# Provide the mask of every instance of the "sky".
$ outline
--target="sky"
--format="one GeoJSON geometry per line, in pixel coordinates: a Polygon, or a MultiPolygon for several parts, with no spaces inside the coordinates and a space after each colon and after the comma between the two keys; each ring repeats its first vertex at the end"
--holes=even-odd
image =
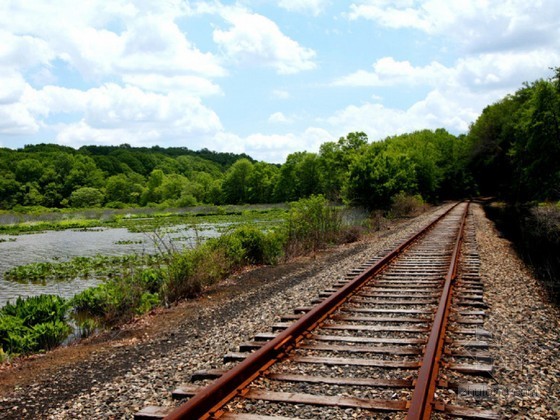
{"type": "Polygon", "coordinates": [[[54,143],[78,148],[86,144],[181,147],[247,154],[258,160],[282,164],[288,154],[299,151],[317,152],[321,144],[361,130],[373,141],[416,130],[444,128],[454,134],[465,133],[485,107],[518,90],[523,83],[553,76],[552,67],[560,67],[560,2],[556,0],[391,0],[241,0],[235,1],[137,0],[54,0],[0,0],[0,147],[19,148],[27,144],[54,143]]]}

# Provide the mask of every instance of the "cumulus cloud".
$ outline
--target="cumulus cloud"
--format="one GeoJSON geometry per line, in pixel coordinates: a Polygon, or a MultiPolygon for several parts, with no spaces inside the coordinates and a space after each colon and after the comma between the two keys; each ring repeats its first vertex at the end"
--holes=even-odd
{"type": "Polygon", "coordinates": [[[218,133],[213,137],[213,141],[216,146],[216,150],[238,153],[245,153],[257,160],[262,160],[271,163],[284,163],[289,154],[299,151],[318,152],[320,145],[327,141],[332,141],[336,138],[329,131],[324,128],[311,126],[306,129],[301,131],[281,134],[274,134],[254,133],[244,137],[239,136],[235,134],[223,131],[218,133]]]}
{"type": "Polygon", "coordinates": [[[19,124],[13,126],[23,132],[33,132],[50,114],[77,113],[83,116],[76,122],[57,125],[56,141],[73,146],[90,143],[118,143],[127,142],[135,145],[160,143],[175,144],[195,144],[201,148],[205,146],[200,142],[223,130],[220,120],[215,112],[204,106],[198,98],[178,93],[161,93],[147,92],[133,86],[123,87],[113,83],[110,83],[84,91],[54,86],[48,86],[38,90],[28,88],[17,107],[12,109],[23,109],[28,113],[19,115],[19,124]]]}
{"type": "Polygon", "coordinates": [[[130,24],[128,30],[122,35],[123,41],[123,50],[117,62],[117,69],[127,72],[142,73],[148,72],[157,73],[161,75],[173,75],[189,73],[196,73],[214,77],[222,76],[226,73],[216,57],[209,53],[202,53],[190,43],[175,23],[171,22],[164,16],[149,16],[136,20],[130,24]]]}
{"type": "Polygon", "coordinates": [[[0,7],[0,23],[4,30],[0,32],[0,63],[26,68],[36,65],[51,66],[56,60],[79,72],[84,79],[97,82],[131,75],[153,73],[162,76],[194,76],[210,78],[223,76],[227,73],[216,56],[200,51],[187,38],[185,33],[180,30],[174,20],[188,16],[188,7],[181,1],[134,3],[122,0],[111,2],[89,2],[78,7],[68,0],[62,0],[52,4],[11,3],[0,7]]]}
{"type": "Polygon", "coordinates": [[[282,8],[283,8],[289,11],[305,13],[309,13],[315,16],[319,15],[325,9],[328,4],[328,1],[322,0],[308,0],[304,1],[298,0],[280,0],[278,4],[282,8]]]}
{"type": "Polygon", "coordinates": [[[231,25],[227,30],[216,29],[213,34],[213,39],[229,58],[242,65],[271,67],[281,74],[292,74],[307,70],[315,69],[316,65],[314,61],[315,52],[311,49],[302,46],[297,42],[284,34],[276,23],[266,17],[238,7],[225,7],[220,10],[221,16],[231,25]]]}
{"type": "Polygon", "coordinates": [[[57,130],[62,127],[56,139],[67,143],[91,141],[107,142],[111,139],[121,143],[123,136],[131,143],[157,138],[164,141],[221,131],[221,121],[214,112],[202,104],[200,97],[222,94],[221,88],[213,80],[227,74],[218,57],[199,50],[177,26],[176,19],[188,17],[190,10],[185,2],[178,0],[162,2],[132,2],[117,0],[108,3],[92,1],[78,7],[68,0],[60,0],[54,4],[15,2],[3,3],[0,9],[0,102],[1,132],[10,135],[37,133],[41,128],[57,130]],[[77,122],[62,124],[52,123],[63,114],[71,114],[77,122]],[[59,74],[64,79],[57,85],[59,74]]]}
{"type": "Polygon", "coordinates": [[[0,104],[0,133],[7,135],[28,135],[35,134],[40,129],[39,125],[32,114],[29,111],[23,104],[17,103],[9,106],[0,104]]]}
{"type": "Polygon", "coordinates": [[[291,118],[289,118],[281,112],[275,112],[269,116],[268,121],[271,123],[275,123],[286,124],[292,122],[291,118]]]}
{"type": "Polygon", "coordinates": [[[399,134],[424,129],[435,129],[443,127],[456,134],[467,132],[469,124],[475,120],[485,106],[501,98],[506,91],[475,92],[460,86],[445,86],[431,91],[421,100],[406,109],[390,108],[378,103],[367,103],[360,105],[350,105],[336,112],[323,121],[330,126],[332,131],[338,136],[354,131],[365,131],[371,140],[379,140],[391,135],[399,134]]]}
{"type": "Polygon", "coordinates": [[[500,90],[517,88],[525,81],[530,81],[533,75],[560,61],[560,53],[541,49],[528,52],[511,52],[479,54],[466,56],[455,61],[452,66],[447,66],[435,61],[425,66],[414,66],[408,61],[398,61],[391,57],[384,57],[376,61],[372,66],[372,71],[360,69],[348,75],[340,77],[332,82],[333,86],[365,87],[414,86],[418,85],[436,87],[446,87],[461,86],[474,91],[481,90],[496,89],[500,90]]]}
{"type": "Polygon", "coordinates": [[[317,152],[322,143],[335,139],[326,129],[318,127],[310,127],[299,133],[275,134],[268,134],[256,133],[239,139],[239,143],[244,145],[244,151],[258,160],[265,160],[272,163],[284,163],[288,154],[298,151],[302,151],[317,152]]]}
{"type": "Polygon", "coordinates": [[[432,35],[442,35],[457,40],[467,51],[478,52],[501,51],[520,48],[527,50],[545,45],[558,47],[560,36],[560,4],[555,0],[544,0],[537,2],[528,2],[524,0],[512,0],[505,2],[500,2],[449,0],[402,0],[398,1],[380,0],[362,0],[351,3],[347,16],[352,20],[361,18],[373,21],[379,25],[393,29],[410,28],[419,30],[432,35]],[[557,36],[550,36],[553,32],[557,36]]]}
{"type": "Polygon", "coordinates": [[[408,61],[397,61],[391,57],[385,57],[376,61],[373,65],[373,71],[359,70],[349,75],[342,77],[332,83],[336,86],[368,86],[373,87],[403,85],[434,84],[449,71],[446,67],[437,62],[433,62],[428,65],[419,67],[415,67],[408,61]]]}
{"type": "Polygon", "coordinates": [[[123,82],[127,85],[132,85],[150,91],[163,93],[170,92],[180,92],[187,95],[199,97],[215,95],[223,93],[220,86],[205,78],[191,75],[165,76],[151,73],[153,74],[131,74],[123,75],[123,82]]]}

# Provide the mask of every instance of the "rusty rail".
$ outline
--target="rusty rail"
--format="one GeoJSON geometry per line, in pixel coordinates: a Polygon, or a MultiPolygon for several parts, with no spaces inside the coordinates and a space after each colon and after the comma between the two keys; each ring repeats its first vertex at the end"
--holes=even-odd
{"type": "Polygon", "coordinates": [[[450,266],[446,275],[443,292],[440,300],[434,321],[425,350],[425,353],[412,396],[408,412],[407,419],[411,420],[424,419],[429,419],[433,408],[433,401],[439,369],[439,364],[443,348],[444,340],[450,306],[452,287],[457,274],[460,252],[463,239],[464,229],[470,203],[469,202],[462,217],[458,235],[455,242],[450,266]]]}
{"type": "Polygon", "coordinates": [[[296,346],[298,342],[305,338],[306,334],[322,322],[373,276],[384,270],[386,266],[414,242],[422,236],[459,204],[456,204],[419,232],[414,235],[397,247],[371,267],[360,274],[352,281],[327,298],[262,347],[212,383],[204,388],[188,401],[174,410],[164,418],[168,420],[181,419],[207,419],[219,414],[220,409],[242,391],[247,386],[289,351],[296,346]]]}

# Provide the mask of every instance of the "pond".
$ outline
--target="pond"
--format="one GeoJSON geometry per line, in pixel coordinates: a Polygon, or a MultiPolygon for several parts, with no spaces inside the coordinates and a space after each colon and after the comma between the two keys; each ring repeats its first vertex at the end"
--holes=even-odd
{"type": "Polygon", "coordinates": [[[185,247],[192,247],[198,241],[217,236],[226,223],[220,224],[199,224],[195,229],[190,225],[176,225],[164,230],[150,233],[133,233],[124,228],[95,228],[79,230],[48,231],[39,233],[14,236],[0,235],[0,308],[9,301],[13,301],[19,297],[35,296],[41,294],[54,294],[66,297],[70,297],[88,288],[99,284],[100,280],[91,278],[60,282],[50,282],[45,285],[37,284],[23,284],[5,280],[4,273],[14,267],[31,263],[65,261],[74,257],[104,255],[113,256],[135,254],[152,254],[170,249],[180,250],[185,247]]]}

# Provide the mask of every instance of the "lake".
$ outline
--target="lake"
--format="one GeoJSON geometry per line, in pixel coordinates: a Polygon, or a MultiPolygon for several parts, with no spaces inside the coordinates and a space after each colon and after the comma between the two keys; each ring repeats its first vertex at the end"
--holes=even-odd
{"type": "Polygon", "coordinates": [[[100,284],[100,280],[92,278],[52,282],[45,284],[23,284],[5,280],[4,273],[14,267],[31,263],[65,261],[74,257],[102,255],[153,254],[170,247],[177,250],[194,246],[197,241],[220,235],[219,228],[226,225],[199,224],[196,230],[186,225],[176,225],[158,232],[159,240],[154,233],[133,233],[124,228],[94,228],[82,230],[47,231],[42,233],[26,234],[14,236],[0,235],[0,307],[20,296],[25,297],[43,294],[55,294],[68,298],[88,288],[100,284]]]}

